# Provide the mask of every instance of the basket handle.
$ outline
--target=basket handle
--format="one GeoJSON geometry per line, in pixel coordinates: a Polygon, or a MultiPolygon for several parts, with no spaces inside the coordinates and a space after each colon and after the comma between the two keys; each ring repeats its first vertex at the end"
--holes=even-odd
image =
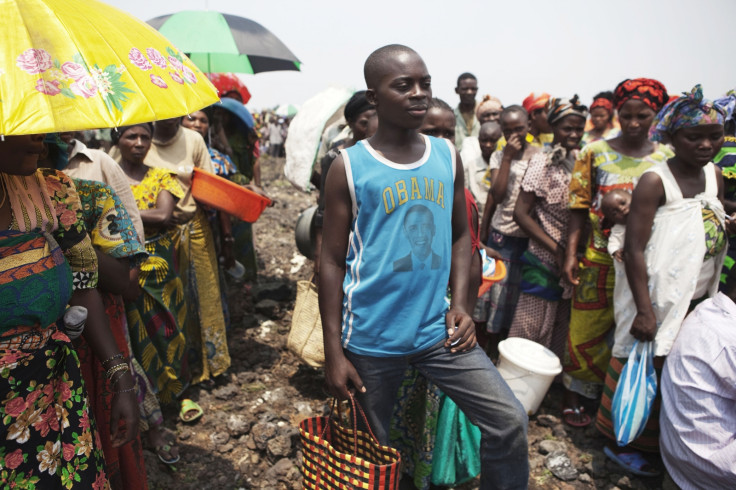
{"type": "MultiPolygon", "coordinates": [[[[354,438],[353,436],[354,455],[357,455],[357,413],[359,412],[364,422],[368,432],[375,444],[380,444],[378,440],[372,431],[370,424],[362,408],[355,398],[352,393],[348,392],[352,410],[352,423],[354,438]]],[[[334,407],[337,406],[338,420],[341,412],[340,405],[334,397],[331,409],[330,416],[332,419],[334,407]]]]}

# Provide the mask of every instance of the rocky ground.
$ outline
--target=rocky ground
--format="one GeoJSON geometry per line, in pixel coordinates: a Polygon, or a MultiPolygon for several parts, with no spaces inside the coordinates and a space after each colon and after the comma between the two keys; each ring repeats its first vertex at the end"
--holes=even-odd
{"type": "MultiPolygon", "coordinates": [[[[296,251],[293,227],[299,213],[316,202],[316,197],[294,189],[283,176],[283,159],[265,159],[262,163],[264,189],[275,201],[275,205],[267,209],[255,225],[256,245],[262,265],[258,283],[251,286],[233,284],[228,293],[231,309],[229,345],[233,366],[212,388],[191,387],[185,395],[202,405],[204,416],[191,426],[179,420],[177,407],[164,407],[165,425],[177,438],[182,460],[173,467],[160,463],[154,451],[146,450],[145,457],[150,489],[301,489],[298,423],[305,417],[326,413],[327,397],[323,391],[323,372],[303,365],[285,348],[296,292],[296,281],[309,278],[313,265],[296,251]]],[[[663,489],[662,478],[642,479],[626,473],[606,458],[602,451],[605,441],[592,426],[580,430],[564,424],[560,418],[561,390],[553,387],[529,425],[530,489],[663,489]]],[[[478,480],[462,485],[463,489],[478,489],[478,480]]]]}

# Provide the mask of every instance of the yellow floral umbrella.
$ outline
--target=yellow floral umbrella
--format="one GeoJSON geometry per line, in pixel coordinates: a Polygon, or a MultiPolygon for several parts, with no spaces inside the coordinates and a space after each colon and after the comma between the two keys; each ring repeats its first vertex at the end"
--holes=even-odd
{"type": "Polygon", "coordinates": [[[1,23],[0,32],[0,135],[29,134],[114,127],[175,117],[187,114],[218,101],[217,90],[193,63],[152,27],[115,8],[95,0],[0,0],[1,23]]]}

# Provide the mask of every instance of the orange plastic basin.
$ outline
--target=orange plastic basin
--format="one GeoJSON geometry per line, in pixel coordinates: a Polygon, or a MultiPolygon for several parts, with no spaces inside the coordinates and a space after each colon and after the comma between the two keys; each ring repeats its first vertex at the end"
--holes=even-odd
{"type": "Polygon", "coordinates": [[[505,264],[500,260],[496,260],[495,266],[495,270],[493,275],[489,277],[483,276],[481,284],[479,288],[478,297],[480,297],[488,291],[492,285],[500,281],[505,278],[507,272],[505,264]]]}
{"type": "Polygon", "coordinates": [[[198,202],[237,217],[247,222],[255,222],[266,207],[270,204],[271,200],[247,189],[226,179],[195,167],[191,188],[193,196],[198,202]]]}

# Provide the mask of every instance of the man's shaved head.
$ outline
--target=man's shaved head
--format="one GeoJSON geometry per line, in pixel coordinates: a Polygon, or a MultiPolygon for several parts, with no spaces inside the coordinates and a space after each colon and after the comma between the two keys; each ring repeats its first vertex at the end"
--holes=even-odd
{"type": "Polygon", "coordinates": [[[380,78],[385,74],[390,62],[395,60],[400,54],[409,54],[419,56],[416,51],[406,46],[397,44],[392,44],[380,48],[371,53],[364,64],[364,76],[367,88],[373,88],[380,78]]]}

